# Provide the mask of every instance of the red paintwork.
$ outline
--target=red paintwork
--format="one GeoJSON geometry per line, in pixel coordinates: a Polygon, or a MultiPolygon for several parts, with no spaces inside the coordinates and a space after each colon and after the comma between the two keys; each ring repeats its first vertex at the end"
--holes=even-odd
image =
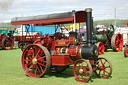
{"type": "Polygon", "coordinates": [[[70,36],[69,38],[69,42],[71,45],[75,44],[75,37],[74,36],[70,36]]]}
{"type": "Polygon", "coordinates": [[[31,41],[32,38],[32,41],[36,41],[35,40],[43,38],[45,36],[32,37],[34,36],[15,36],[15,41],[31,41]]]}
{"type": "Polygon", "coordinates": [[[115,46],[118,52],[119,52],[123,50],[123,38],[121,34],[118,34],[116,37],[115,42],[115,46]]]}
{"type": "Polygon", "coordinates": [[[105,48],[104,43],[100,42],[98,49],[99,53],[99,55],[100,55],[104,54],[105,48]]]}
{"type": "Polygon", "coordinates": [[[76,23],[82,22],[86,22],[86,12],[84,11],[79,11],[75,13],[76,19],[76,23]],[[80,18],[79,16],[80,14],[80,18]]]}
{"type": "Polygon", "coordinates": [[[0,48],[2,45],[2,41],[0,41],[0,48]]]}
{"type": "Polygon", "coordinates": [[[76,56],[77,54],[77,49],[75,48],[67,48],[67,54],[70,54],[72,56],[76,56]]]}
{"type": "Polygon", "coordinates": [[[72,23],[73,21],[73,17],[69,17],[65,18],[59,18],[47,19],[43,19],[33,20],[21,21],[11,22],[12,25],[22,25],[25,24],[23,25],[28,24],[35,24],[35,26],[48,25],[58,24],[61,23],[61,24],[64,23],[72,23]],[[39,24],[40,23],[42,24],[39,24]]]}
{"type": "Polygon", "coordinates": [[[38,39],[32,44],[38,44],[42,45],[41,40],[42,39],[38,39]]]}
{"type": "Polygon", "coordinates": [[[55,46],[68,46],[69,44],[69,40],[56,40],[55,42],[55,46]]]}
{"type": "MultiPolygon", "coordinates": [[[[62,24],[67,24],[75,22],[74,21],[74,16],[70,16],[72,17],[61,18],[57,18],[45,19],[32,20],[18,21],[14,21],[16,22],[12,21],[11,24],[14,25],[20,25],[33,24],[36,26],[40,26],[49,25],[62,24]]],[[[76,23],[81,22],[86,22],[86,15],[85,17],[86,12],[84,11],[79,11],[75,12],[75,17],[76,21],[75,19],[76,23]],[[80,14],[80,18],[79,16],[80,14]]]]}
{"type": "Polygon", "coordinates": [[[3,34],[1,34],[0,39],[1,40],[5,37],[7,37],[7,35],[3,34]]]}
{"type": "Polygon", "coordinates": [[[70,65],[74,63],[69,56],[70,55],[55,55],[53,56],[52,57],[52,65],[70,65]]]}
{"type": "Polygon", "coordinates": [[[126,22],[125,25],[125,27],[128,27],[127,24],[128,26],[128,22],[126,22]]]}
{"type": "Polygon", "coordinates": [[[90,65],[91,64],[94,64],[94,60],[89,60],[90,65]]]}
{"type": "Polygon", "coordinates": [[[52,41],[51,44],[51,50],[55,50],[55,41],[52,41]]]}

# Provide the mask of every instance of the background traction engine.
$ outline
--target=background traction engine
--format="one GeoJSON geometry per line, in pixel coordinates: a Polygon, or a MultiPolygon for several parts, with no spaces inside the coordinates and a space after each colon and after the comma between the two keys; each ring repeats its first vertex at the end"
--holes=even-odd
{"type": "Polygon", "coordinates": [[[105,58],[102,57],[98,58],[98,51],[97,47],[94,42],[93,44],[92,35],[92,28],[91,30],[92,24],[92,9],[87,9],[84,11],[86,15],[87,34],[87,44],[83,45],[78,42],[77,33],[75,32],[70,32],[69,34],[69,38],[63,39],[61,38],[59,34],[59,38],[54,36],[48,36],[39,40],[35,41],[35,44],[28,45],[24,50],[22,56],[22,65],[25,72],[28,76],[33,77],[40,77],[46,74],[50,71],[51,72],[55,72],[59,73],[64,71],[65,70],[70,66],[68,65],[74,64],[73,72],[75,77],[77,81],[84,82],[85,82],[89,81],[91,77],[93,72],[100,78],[107,78],[111,75],[112,71],[112,66],[109,60],[105,58]],[[47,41],[50,44],[46,44],[47,41]]]}
{"type": "Polygon", "coordinates": [[[128,55],[128,43],[125,44],[124,53],[124,57],[126,57],[127,59],[128,55]]]}
{"type": "Polygon", "coordinates": [[[14,45],[14,39],[12,37],[8,37],[8,36],[2,33],[0,33],[0,47],[2,47],[2,49],[9,50],[13,49],[14,45]]]}
{"type": "Polygon", "coordinates": [[[94,36],[97,42],[97,44],[96,44],[98,48],[99,54],[101,55],[105,53],[103,52],[108,50],[106,49],[113,49],[113,51],[118,52],[122,51],[123,49],[123,38],[121,34],[114,34],[114,26],[112,25],[110,25],[109,28],[106,29],[106,31],[104,30],[100,32],[96,32],[94,36]]]}

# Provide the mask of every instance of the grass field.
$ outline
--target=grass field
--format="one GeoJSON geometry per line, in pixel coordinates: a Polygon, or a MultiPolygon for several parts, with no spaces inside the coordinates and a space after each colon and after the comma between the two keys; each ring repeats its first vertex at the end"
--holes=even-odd
{"type": "Polygon", "coordinates": [[[111,77],[108,79],[100,79],[95,76],[95,74],[93,74],[91,80],[87,83],[83,83],[76,81],[74,76],[73,73],[73,66],[69,66],[71,67],[67,69],[67,70],[60,74],[51,73],[41,78],[33,78],[26,76],[26,75],[22,68],[21,63],[21,59],[22,51],[19,49],[15,49],[11,50],[0,50],[0,85],[128,85],[128,58],[124,58],[123,54],[123,50],[122,52],[114,52],[111,50],[107,50],[110,52],[105,52],[105,54],[98,57],[105,57],[111,61],[113,69],[111,77]]]}

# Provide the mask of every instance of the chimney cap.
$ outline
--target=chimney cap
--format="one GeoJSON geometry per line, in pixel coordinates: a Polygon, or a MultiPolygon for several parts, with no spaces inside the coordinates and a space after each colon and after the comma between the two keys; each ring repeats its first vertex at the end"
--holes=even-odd
{"type": "Polygon", "coordinates": [[[92,12],[92,8],[88,8],[84,10],[87,12],[92,12]]]}

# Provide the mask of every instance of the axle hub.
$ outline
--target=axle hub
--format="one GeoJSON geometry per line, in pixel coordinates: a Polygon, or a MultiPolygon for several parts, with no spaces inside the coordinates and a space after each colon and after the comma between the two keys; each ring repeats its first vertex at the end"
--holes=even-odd
{"type": "Polygon", "coordinates": [[[35,58],[34,57],[32,61],[34,65],[35,64],[37,63],[37,59],[35,58]]]}
{"type": "Polygon", "coordinates": [[[79,73],[82,74],[83,73],[83,69],[79,69],[79,73]]]}

